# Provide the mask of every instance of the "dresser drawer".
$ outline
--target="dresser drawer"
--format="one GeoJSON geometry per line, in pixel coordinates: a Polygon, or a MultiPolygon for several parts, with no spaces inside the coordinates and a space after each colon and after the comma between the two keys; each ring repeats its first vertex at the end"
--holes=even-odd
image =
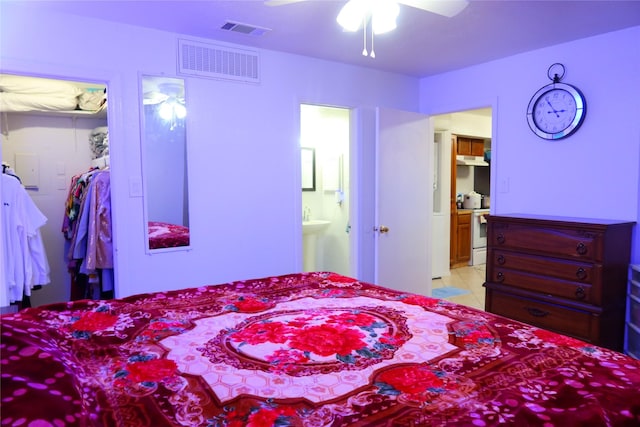
{"type": "Polygon", "coordinates": [[[488,231],[489,245],[498,248],[517,250],[524,250],[530,253],[548,254],[554,256],[587,261],[597,262],[602,260],[602,254],[601,243],[602,237],[601,233],[577,228],[557,228],[496,221],[491,223],[488,231]]]}
{"type": "Polygon", "coordinates": [[[527,273],[521,271],[502,268],[494,268],[489,269],[487,279],[491,282],[515,288],[527,290],[543,295],[558,297],[577,302],[596,305],[600,305],[600,295],[594,292],[591,285],[562,280],[538,274],[527,273]]]}
{"type": "Polygon", "coordinates": [[[521,297],[507,294],[493,290],[487,290],[487,311],[539,327],[555,331],[597,344],[597,337],[599,333],[598,318],[592,313],[521,297]]]}
{"type": "Polygon", "coordinates": [[[583,262],[577,262],[538,256],[527,255],[517,252],[507,252],[499,250],[493,250],[489,263],[495,268],[506,268],[526,272],[545,275],[585,284],[590,284],[595,287],[600,286],[602,274],[602,268],[600,264],[595,264],[583,262]]]}

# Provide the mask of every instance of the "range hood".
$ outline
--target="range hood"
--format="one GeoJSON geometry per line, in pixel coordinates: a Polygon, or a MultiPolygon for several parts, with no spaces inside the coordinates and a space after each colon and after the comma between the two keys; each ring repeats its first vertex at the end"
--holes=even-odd
{"type": "Polygon", "coordinates": [[[456,165],[477,166],[489,166],[489,163],[486,162],[482,156],[471,156],[457,155],[456,158],[456,165]]]}

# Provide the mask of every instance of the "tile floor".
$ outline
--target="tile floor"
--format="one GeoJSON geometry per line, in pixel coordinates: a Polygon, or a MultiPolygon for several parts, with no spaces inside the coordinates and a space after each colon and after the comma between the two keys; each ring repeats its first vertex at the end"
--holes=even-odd
{"type": "Polygon", "coordinates": [[[482,286],[485,280],[485,264],[473,266],[461,267],[450,270],[451,275],[432,280],[432,288],[445,287],[449,286],[469,290],[467,294],[449,297],[444,299],[457,303],[484,310],[485,302],[485,288],[482,286]]]}

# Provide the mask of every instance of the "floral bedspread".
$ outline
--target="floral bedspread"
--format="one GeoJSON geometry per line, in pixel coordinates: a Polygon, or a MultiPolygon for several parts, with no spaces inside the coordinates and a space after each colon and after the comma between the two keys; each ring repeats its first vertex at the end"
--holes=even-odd
{"type": "Polygon", "coordinates": [[[190,237],[189,228],[181,225],[167,223],[154,221],[148,221],[148,227],[149,249],[155,249],[188,246],[190,243],[190,237]]]}
{"type": "Polygon", "coordinates": [[[24,310],[1,318],[1,425],[48,426],[279,426],[574,426],[640,426],[640,362],[616,352],[450,302],[391,290],[332,273],[303,273],[103,301],[78,301],[24,310]]]}

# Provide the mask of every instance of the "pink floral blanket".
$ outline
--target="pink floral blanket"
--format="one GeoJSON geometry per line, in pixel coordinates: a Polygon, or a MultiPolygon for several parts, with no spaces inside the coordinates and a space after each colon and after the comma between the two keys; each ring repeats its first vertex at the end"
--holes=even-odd
{"type": "Polygon", "coordinates": [[[48,426],[245,426],[256,427],[267,426],[627,426],[640,425],[640,362],[625,355],[454,303],[391,290],[332,273],[304,273],[143,295],[108,301],[79,301],[30,309],[1,317],[1,425],[48,426]]]}
{"type": "Polygon", "coordinates": [[[175,247],[189,246],[190,242],[190,232],[188,227],[180,225],[154,221],[149,221],[148,226],[149,248],[154,249],[170,248],[175,247]]]}

